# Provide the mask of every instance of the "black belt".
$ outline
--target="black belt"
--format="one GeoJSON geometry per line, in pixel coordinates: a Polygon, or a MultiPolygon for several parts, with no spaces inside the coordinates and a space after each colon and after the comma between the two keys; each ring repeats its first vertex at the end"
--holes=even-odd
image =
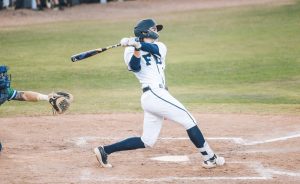
{"type": "MultiPolygon", "coordinates": [[[[147,92],[148,91],[152,89],[148,86],[142,89],[143,93],[147,92]]],[[[168,88],[166,87],[159,86],[160,88],[168,90],[168,88]]]]}
{"type": "Polygon", "coordinates": [[[146,87],[142,89],[143,93],[147,92],[148,91],[152,89],[148,86],[149,87],[146,87]]]}

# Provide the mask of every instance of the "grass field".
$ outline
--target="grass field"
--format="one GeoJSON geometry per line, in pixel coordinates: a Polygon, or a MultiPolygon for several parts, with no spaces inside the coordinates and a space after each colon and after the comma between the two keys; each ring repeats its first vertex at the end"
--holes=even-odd
{"type": "MultiPolygon", "coordinates": [[[[168,46],[167,65],[166,73],[168,84],[172,94],[176,97],[192,111],[207,112],[235,112],[276,113],[290,113],[295,114],[300,112],[300,2],[296,4],[278,7],[268,6],[256,6],[184,12],[154,17],[165,26],[160,39],[168,46]]],[[[12,75],[12,86],[18,90],[31,90],[45,93],[61,90],[68,91],[74,94],[75,98],[69,113],[128,112],[141,111],[140,104],[140,87],[133,74],[127,71],[123,59],[123,49],[114,49],[102,54],[78,63],[71,63],[70,56],[78,52],[117,43],[122,37],[132,35],[132,29],[139,18],[129,21],[85,21],[63,22],[4,28],[0,30],[0,63],[10,66],[12,75]]],[[[1,106],[0,116],[29,115],[45,115],[50,114],[49,105],[45,103],[28,103],[11,101],[1,106]]]]}

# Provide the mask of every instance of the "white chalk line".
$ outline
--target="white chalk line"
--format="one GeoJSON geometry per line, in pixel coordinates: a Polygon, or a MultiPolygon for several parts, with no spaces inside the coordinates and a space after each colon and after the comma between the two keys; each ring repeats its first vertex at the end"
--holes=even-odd
{"type": "MultiPolygon", "coordinates": [[[[245,153],[250,154],[265,153],[287,153],[296,152],[300,152],[300,148],[284,148],[286,149],[278,148],[273,148],[271,149],[257,149],[249,150],[249,149],[242,151],[235,151],[235,153],[245,153]]],[[[226,153],[225,151],[224,155],[226,153]]]]}
{"type": "Polygon", "coordinates": [[[91,180],[91,178],[87,176],[83,176],[82,175],[81,180],[88,180],[105,182],[106,181],[124,181],[131,182],[135,181],[152,182],[170,182],[178,180],[188,181],[207,180],[268,180],[268,178],[262,177],[175,177],[173,176],[169,177],[153,178],[149,179],[151,178],[122,178],[110,177],[112,178],[94,177],[91,180]]]}
{"type": "Polygon", "coordinates": [[[296,172],[286,171],[286,170],[270,168],[266,168],[260,163],[256,163],[255,167],[253,167],[255,170],[263,176],[267,177],[271,177],[272,179],[273,175],[281,175],[293,177],[300,177],[300,173],[296,172]]]}
{"type": "MultiPolygon", "coordinates": [[[[239,144],[248,146],[262,144],[275,142],[288,140],[289,139],[298,138],[300,137],[300,133],[296,133],[288,136],[279,137],[270,139],[268,139],[261,141],[247,141],[240,137],[210,137],[206,138],[207,140],[226,141],[234,142],[235,144],[239,144]]],[[[84,146],[88,141],[103,140],[117,140],[120,138],[106,137],[86,136],[82,136],[84,137],[78,137],[71,140],[71,142],[76,142],[74,143],[78,146],[84,146]]],[[[159,138],[159,140],[187,140],[190,138],[186,137],[162,137],[164,138],[159,138]]]]}
{"type": "Polygon", "coordinates": [[[27,162],[29,161],[23,159],[36,159],[38,155],[39,156],[47,156],[49,154],[57,154],[68,153],[73,152],[73,150],[67,149],[65,150],[61,150],[47,151],[36,153],[35,153],[31,155],[27,155],[13,154],[6,155],[6,157],[10,159],[14,159],[14,161],[23,162],[27,162]]]}
{"type": "Polygon", "coordinates": [[[88,169],[84,169],[81,173],[80,180],[87,181],[85,180],[96,181],[103,181],[101,182],[110,181],[121,181],[132,182],[136,181],[151,182],[162,182],[183,181],[189,181],[210,180],[271,180],[273,179],[273,175],[280,175],[292,177],[300,177],[300,173],[293,172],[282,170],[266,168],[260,163],[258,162],[226,162],[229,164],[243,164],[253,169],[259,175],[255,176],[220,176],[206,177],[208,176],[203,177],[199,176],[183,177],[171,176],[152,178],[139,178],[133,177],[135,178],[125,177],[110,177],[98,175],[92,175],[92,172],[88,169]]]}
{"type": "Polygon", "coordinates": [[[293,172],[280,170],[270,169],[266,169],[266,172],[273,173],[271,174],[278,175],[284,175],[294,177],[300,177],[300,173],[293,172]]]}
{"type": "Polygon", "coordinates": [[[286,136],[275,138],[262,141],[258,141],[248,142],[247,144],[247,142],[243,145],[253,145],[262,144],[274,142],[282,141],[286,140],[300,137],[300,133],[298,134],[297,134],[286,136]]]}
{"type": "MultiPolygon", "coordinates": [[[[104,137],[88,136],[84,136],[80,137],[74,138],[70,141],[73,142],[78,146],[82,146],[86,144],[87,144],[88,141],[105,140],[119,140],[119,138],[108,137],[104,137]]],[[[220,140],[231,141],[237,144],[243,144],[244,142],[245,141],[241,138],[235,137],[210,137],[205,139],[210,140],[220,140]]],[[[162,137],[164,138],[159,138],[159,140],[189,140],[189,138],[187,137],[162,137]]]]}
{"type": "Polygon", "coordinates": [[[132,182],[136,181],[151,182],[163,182],[182,181],[188,181],[207,180],[269,180],[270,178],[263,176],[255,176],[251,177],[247,176],[230,177],[226,176],[214,177],[200,177],[195,176],[189,177],[181,177],[171,176],[155,178],[139,178],[119,177],[114,177],[96,176],[91,174],[91,172],[87,171],[83,171],[81,177],[80,175],[80,180],[82,180],[86,181],[86,180],[102,182],[109,181],[123,181],[132,182]]]}
{"type": "Polygon", "coordinates": [[[227,176],[223,176],[203,177],[199,176],[183,177],[171,176],[152,178],[139,178],[133,177],[135,178],[125,177],[109,177],[96,175],[92,175],[91,171],[87,169],[82,170],[80,178],[80,180],[84,181],[88,180],[93,181],[103,182],[108,181],[112,181],[119,182],[117,181],[135,182],[139,181],[146,182],[160,182],[189,181],[210,180],[268,180],[272,179],[272,176],[264,171],[263,172],[263,167],[263,166],[256,163],[242,162],[229,162],[232,164],[244,164],[248,166],[250,166],[254,168],[262,168],[262,169],[258,170],[257,169],[258,176],[231,176],[233,177],[227,176]]]}

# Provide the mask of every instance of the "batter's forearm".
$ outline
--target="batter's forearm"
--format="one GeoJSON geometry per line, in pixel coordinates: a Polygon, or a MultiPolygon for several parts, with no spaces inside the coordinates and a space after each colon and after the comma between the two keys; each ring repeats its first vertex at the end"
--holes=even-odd
{"type": "Polygon", "coordinates": [[[135,57],[137,56],[133,55],[129,63],[130,68],[135,72],[137,72],[141,70],[141,66],[140,62],[141,58],[139,57],[135,57]]]}

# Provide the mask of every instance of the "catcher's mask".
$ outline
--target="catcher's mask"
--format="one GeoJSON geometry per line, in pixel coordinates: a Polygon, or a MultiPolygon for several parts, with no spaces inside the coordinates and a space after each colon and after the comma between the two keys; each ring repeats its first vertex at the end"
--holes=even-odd
{"type": "Polygon", "coordinates": [[[143,39],[144,38],[151,38],[155,40],[159,37],[159,36],[158,32],[162,30],[163,29],[163,25],[157,25],[155,21],[152,19],[146,19],[139,21],[134,29],[134,32],[135,36],[139,38],[141,42],[143,39]]]}
{"type": "Polygon", "coordinates": [[[7,66],[3,65],[1,66],[0,67],[0,90],[9,88],[10,86],[11,77],[9,76],[8,76],[7,72],[9,68],[7,66]]]}

